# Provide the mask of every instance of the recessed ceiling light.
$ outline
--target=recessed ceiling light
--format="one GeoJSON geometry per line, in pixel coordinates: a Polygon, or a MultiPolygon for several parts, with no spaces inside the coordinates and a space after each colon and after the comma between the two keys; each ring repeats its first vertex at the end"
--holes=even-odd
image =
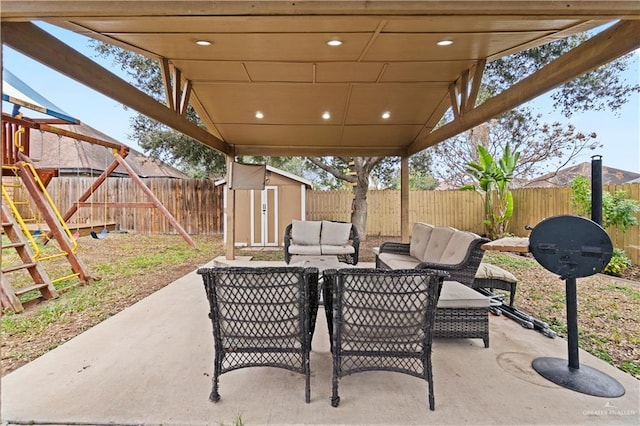
{"type": "Polygon", "coordinates": [[[381,117],[384,119],[386,119],[390,118],[390,112],[386,111],[384,112],[383,112],[381,117]]]}
{"type": "Polygon", "coordinates": [[[343,42],[342,41],[337,39],[332,39],[334,40],[330,40],[326,43],[330,46],[339,46],[343,44],[343,42]]]}
{"type": "Polygon", "coordinates": [[[331,118],[331,116],[329,112],[324,112],[322,116],[323,119],[327,120],[331,118]]]}
{"type": "Polygon", "coordinates": [[[259,119],[260,119],[264,118],[264,114],[260,111],[258,111],[255,113],[255,117],[259,119]]]}
{"type": "Polygon", "coordinates": [[[436,43],[439,46],[448,46],[453,44],[453,41],[451,40],[442,40],[436,43]]]}
{"type": "Polygon", "coordinates": [[[206,40],[196,40],[195,43],[196,44],[200,46],[210,46],[212,43],[210,41],[206,40]]]}

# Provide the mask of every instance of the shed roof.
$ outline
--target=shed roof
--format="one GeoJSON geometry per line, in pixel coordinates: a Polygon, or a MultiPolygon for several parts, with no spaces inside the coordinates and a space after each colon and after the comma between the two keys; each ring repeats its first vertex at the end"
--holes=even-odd
{"type": "MultiPolygon", "coordinates": [[[[277,168],[269,165],[266,165],[267,172],[271,172],[295,181],[308,187],[312,187],[312,182],[309,180],[294,174],[277,168]]],[[[226,178],[223,178],[216,181],[214,185],[222,185],[226,184],[226,178]]]]}

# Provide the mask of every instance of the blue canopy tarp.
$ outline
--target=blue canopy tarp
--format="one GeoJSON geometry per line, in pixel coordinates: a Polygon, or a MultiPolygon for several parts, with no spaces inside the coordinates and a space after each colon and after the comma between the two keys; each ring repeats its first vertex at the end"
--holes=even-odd
{"type": "Polygon", "coordinates": [[[80,120],[72,117],[37,92],[5,68],[2,77],[2,100],[11,103],[20,107],[24,107],[44,114],[61,119],[72,124],[79,124],[80,120]]]}

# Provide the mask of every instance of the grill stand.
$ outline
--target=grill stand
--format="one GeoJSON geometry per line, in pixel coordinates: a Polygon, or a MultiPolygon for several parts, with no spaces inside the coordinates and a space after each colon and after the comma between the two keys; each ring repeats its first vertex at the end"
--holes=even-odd
{"type": "Polygon", "coordinates": [[[532,360],[532,366],[536,372],[552,382],[561,386],[575,391],[594,396],[614,398],[625,394],[625,389],[616,379],[596,369],[585,365],[581,367],[579,362],[578,339],[576,283],[576,277],[566,278],[566,300],[568,339],[568,365],[565,359],[550,357],[540,357],[532,360]]]}
{"type": "Polygon", "coordinates": [[[610,238],[598,223],[578,216],[560,215],[543,220],[532,231],[530,238],[530,250],[536,260],[546,269],[559,275],[566,283],[566,304],[568,355],[568,361],[560,358],[545,357],[537,358],[532,361],[532,366],[536,372],[556,384],[575,391],[594,396],[615,398],[624,395],[625,389],[617,380],[598,370],[587,366],[580,367],[579,356],[577,312],[577,277],[587,277],[603,270],[611,259],[613,248],[610,238]]]}

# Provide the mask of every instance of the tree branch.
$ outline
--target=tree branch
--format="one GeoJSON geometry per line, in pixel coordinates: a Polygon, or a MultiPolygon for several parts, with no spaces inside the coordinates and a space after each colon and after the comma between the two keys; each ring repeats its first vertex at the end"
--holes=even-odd
{"type": "Polygon", "coordinates": [[[317,157],[307,157],[313,164],[325,171],[331,174],[337,178],[354,184],[357,180],[357,176],[351,176],[344,173],[340,170],[335,167],[328,164],[323,161],[317,157]]]}

